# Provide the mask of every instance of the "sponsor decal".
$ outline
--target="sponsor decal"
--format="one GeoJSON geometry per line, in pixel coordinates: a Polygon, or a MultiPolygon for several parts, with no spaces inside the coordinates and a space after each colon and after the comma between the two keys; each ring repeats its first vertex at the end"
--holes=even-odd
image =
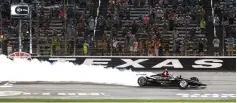
{"type": "Polygon", "coordinates": [[[14,16],[25,16],[29,15],[29,6],[25,4],[19,4],[15,5],[11,5],[11,15],[14,16]]]}

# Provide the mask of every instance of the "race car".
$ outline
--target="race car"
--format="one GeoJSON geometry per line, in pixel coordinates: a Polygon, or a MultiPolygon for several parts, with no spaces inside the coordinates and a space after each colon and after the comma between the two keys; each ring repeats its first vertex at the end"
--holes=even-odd
{"type": "Polygon", "coordinates": [[[140,87],[149,86],[170,86],[179,87],[181,89],[187,89],[189,87],[193,87],[208,86],[205,84],[201,83],[197,77],[192,77],[188,79],[183,79],[181,75],[176,77],[176,78],[171,74],[167,75],[169,76],[164,77],[162,73],[161,74],[149,75],[151,76],[144,75],[140,76],[137,80],[138,84],[140,87]]]}

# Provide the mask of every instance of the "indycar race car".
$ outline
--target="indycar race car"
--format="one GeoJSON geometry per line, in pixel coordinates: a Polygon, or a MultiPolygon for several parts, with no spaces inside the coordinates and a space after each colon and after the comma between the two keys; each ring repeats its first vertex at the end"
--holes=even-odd
{"type": "Polygon", "coordinates": [[[141,87],[146,86],[158,85],[159,86],[169,86],[180,87],[182,89],[187,89],[188,87],[192,87],[207,86],[206,84],[201,83],[197,77],[191,77],[190,79],[186,79],[182,78],[182,76],[181,75],[176,77],[176,78],[171,75],[172,74],[168,75],[170,76],[164,77],[162,73],[160,74],[153,75],[147,76],[148,75],[143,76],[145,75],[139,77],[137,81],[139,86],[141,87]]]}

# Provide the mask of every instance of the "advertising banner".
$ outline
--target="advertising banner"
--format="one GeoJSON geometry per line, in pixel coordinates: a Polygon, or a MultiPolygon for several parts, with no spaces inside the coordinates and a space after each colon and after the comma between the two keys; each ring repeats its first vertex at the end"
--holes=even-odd
{"type": "Polygon", "coordinates": [[[11,5],[11,15],[14,16],[28,16],[29,14],[29,6],[25,4],[19,4],[15,5],[11,5]]]}
{"type": "Polygon", "coordinates": [[[59,61],[62,62],[68,61],[76,64],[93,65],[100,65],[105,67],[109,67],[121,69],[143,70],[163,70],[166,68],[170,70],[225,70],[230,71],[228,70],[235,71],[236,69],[236,58],[232,57],[181,57],[116,57],[91,57],[87,56],[89,57],[35,57],[40,60],[45,60],[51,62],[59,61]]]}

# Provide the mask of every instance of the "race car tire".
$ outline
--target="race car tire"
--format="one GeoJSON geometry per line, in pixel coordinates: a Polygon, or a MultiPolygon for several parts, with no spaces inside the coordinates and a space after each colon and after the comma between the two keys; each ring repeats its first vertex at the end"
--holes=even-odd
{"type": "Polygon", "coordinates": [[[138,81],[139,86],[141,86],[141,87],[146,85],[147,83],[147,79],[144,77],[139,77],[137,83],[138,81]]]}
{"type": "Polygon", "coordinates": [[[199,79],[196,77],[192,77],[189,79],[195,81],[199,82],[199,79]]]}
{"type": "Polygon", "coordinates": [[[180,89],[184,89],[188,88],[188,82],[185,80],[181,80],[179,83],[179,85],[180,89]]]}

